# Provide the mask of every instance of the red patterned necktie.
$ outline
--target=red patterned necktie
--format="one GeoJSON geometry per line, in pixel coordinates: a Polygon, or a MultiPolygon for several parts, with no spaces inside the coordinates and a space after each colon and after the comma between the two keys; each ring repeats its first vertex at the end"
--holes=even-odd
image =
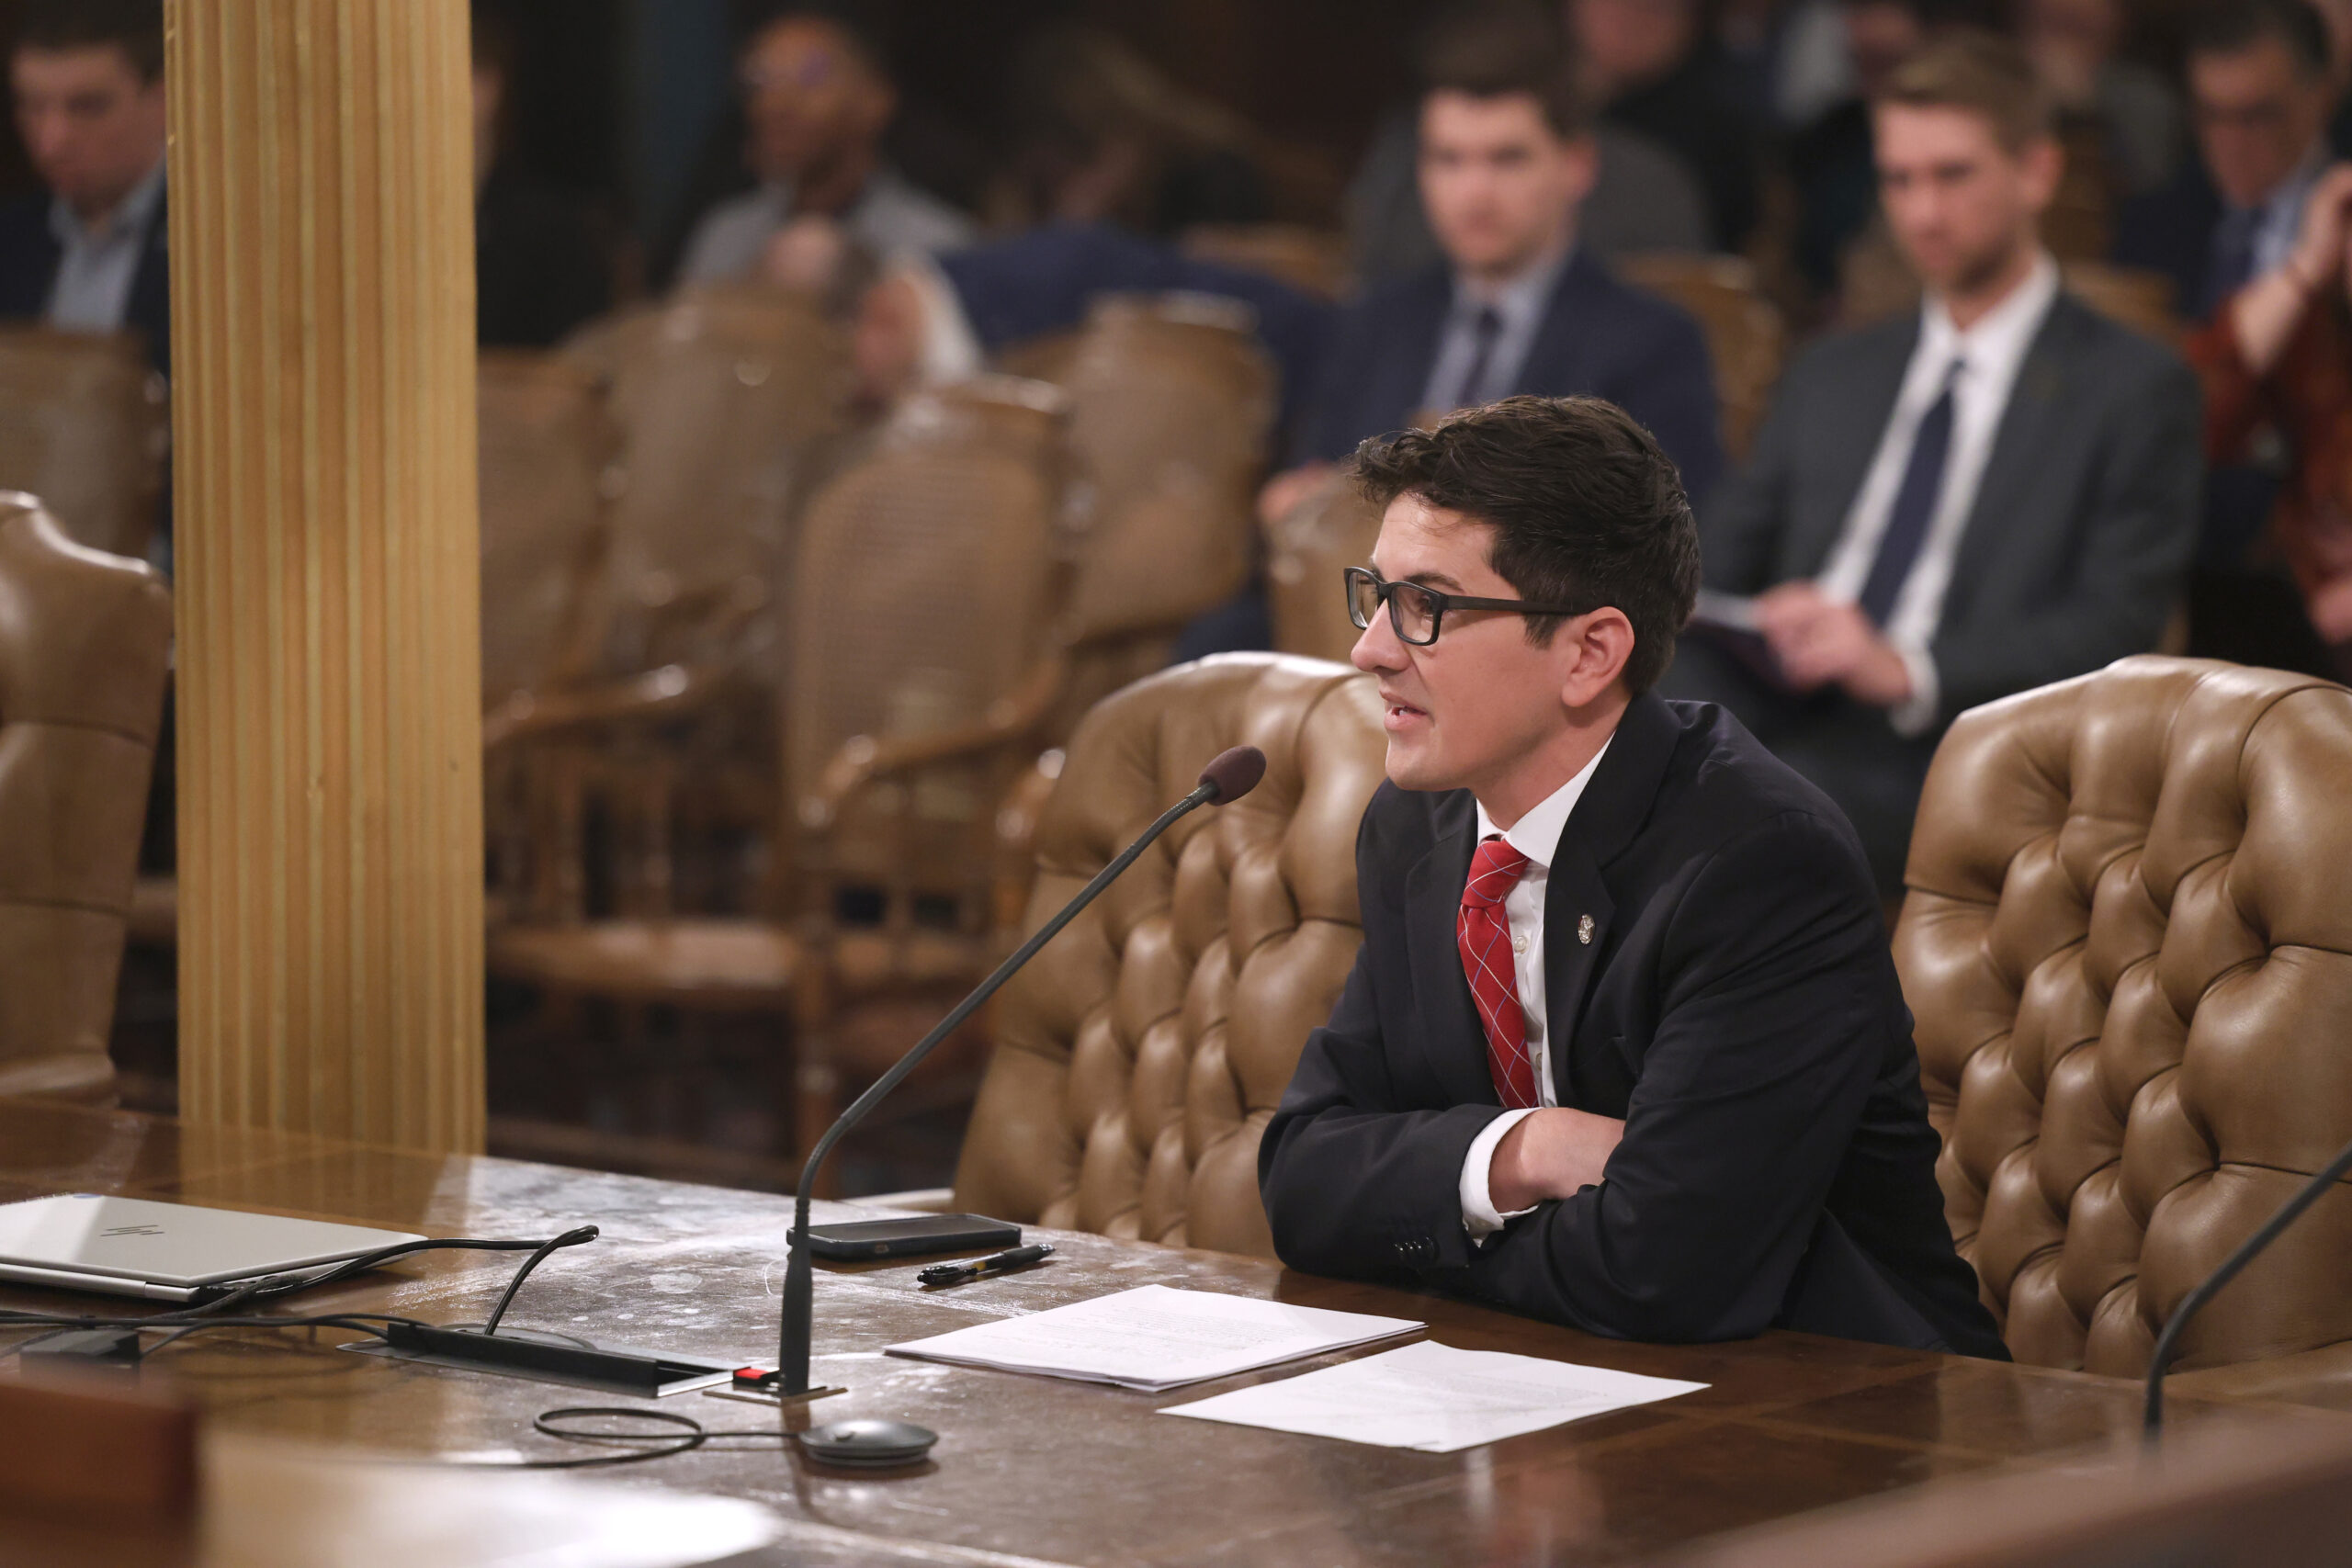
{"type": "Polygon", "coordinates": [[[1532,1063],[1526,1049],[1524,1016],[1517,990],[1510,931],[1504,901],[1528,865],[1528,859],[1498,835],[1479,842],[1463,894],[1457,926],[1459,953],[1487,1039],[1490,1072],[1502,1104],[1509,1109],[1535,1108],[1539,1103],[1532,1063]]]}

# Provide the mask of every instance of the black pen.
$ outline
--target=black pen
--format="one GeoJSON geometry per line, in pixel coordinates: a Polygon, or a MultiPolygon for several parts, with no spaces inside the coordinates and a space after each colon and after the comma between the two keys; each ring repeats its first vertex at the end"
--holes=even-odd
{"type": "Polygon", "coordinates": [[[1010,1249],[967,1264],[941,1264],[923,1269],[918,1275],[918,1282],[926,1288],[956,1284],[1027,1267],[1049,1257],[1056,1250],[1051,1245],[1029,1245],[1010,1249]]]}

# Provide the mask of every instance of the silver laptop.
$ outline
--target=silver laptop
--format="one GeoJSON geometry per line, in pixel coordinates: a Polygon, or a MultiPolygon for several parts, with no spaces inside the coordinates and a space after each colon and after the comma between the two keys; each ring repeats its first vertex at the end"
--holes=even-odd
{"type": "Polygon", "coordinates": [[[128,1198],[75,1193],[0,1205],[0,1280],[185,1303],[219,1293],[211,1288],[267,1275],[322,1268],[390,1247],[424,1239],[415,1234],[128,1198]]]}

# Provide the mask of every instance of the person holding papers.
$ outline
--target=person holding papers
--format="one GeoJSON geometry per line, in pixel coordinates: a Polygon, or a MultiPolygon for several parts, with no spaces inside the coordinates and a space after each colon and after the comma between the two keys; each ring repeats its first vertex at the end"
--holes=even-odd
{"type": "Polygon", "coordinates": [[[1699,570],[1696,527],[1675,468],[1651,434],[1600,400],[1516,397],[1361,447],[1352,473],[1385,514],[1369,568],[1348,572],[1358,667],[1376,676],[1385,706],[1388,777],[1365,810],[1357,850],[1363,947],[1328,1026],[1314,1032],[1261,1145],[1260,1183],[1277,1252],[1287,1265],[1315,1273],[1431,1285],[1600,1335],[1675,1342],[1744,1337],[1775,1326],[2002,1359],[2006,1351],[1945,1224],[1916,1053],[1867,861],[1838,808],[1715,705],[1670,704],[1654,692],[1692,609],[1699,570]]]}

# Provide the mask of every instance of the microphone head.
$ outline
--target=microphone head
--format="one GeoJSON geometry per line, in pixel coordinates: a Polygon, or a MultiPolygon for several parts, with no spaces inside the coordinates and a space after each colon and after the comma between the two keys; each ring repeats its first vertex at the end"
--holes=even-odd
{"type": "Polygon", "coordinates": [[[1198,784],[1211,788],[1210,803],[1219,805],[1230,803],[1250,793],[1261,780],[1268,765],[1265,754],[1256,747],[1239,746],[1225,750],[1211,761],[1199,775],[1198,784]]]}

